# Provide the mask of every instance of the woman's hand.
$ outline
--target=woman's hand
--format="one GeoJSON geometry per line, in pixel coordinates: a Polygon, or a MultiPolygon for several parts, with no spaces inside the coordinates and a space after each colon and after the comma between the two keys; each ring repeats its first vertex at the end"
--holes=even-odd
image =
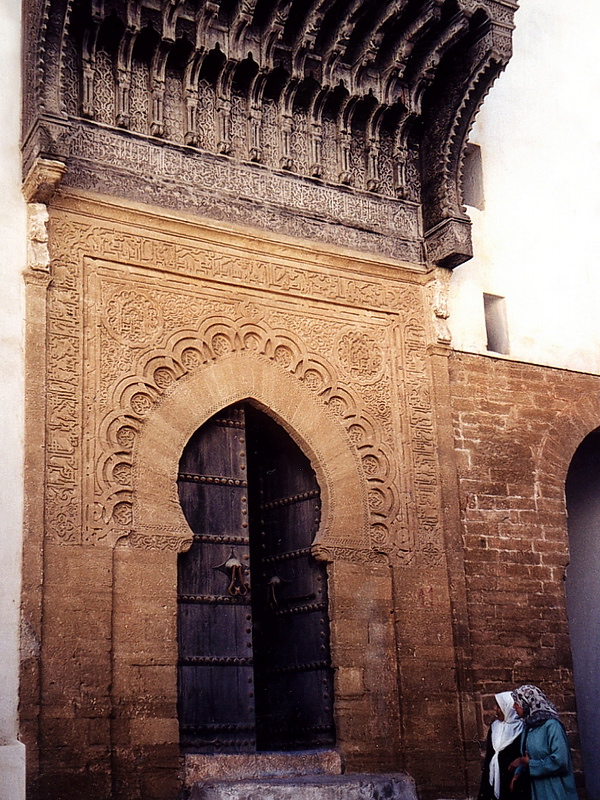
{"type": "Polygon", "coordinates": [[[530,759],[529,754],[525,752],[525,755],[520,757],[516,759],[508,766],[509,772],[515,772],[515,773],[510,783],[510,793],[515,791],[516,784],[520,776],[522,768],[528,766],[530,759]]]}
{"type": "Polygon", "coordinates": [[[520,757],[516,759],[510,764],[508,768],[510,772],[516,771],[519,767],[523,767],[528,766],[530,759],[529,754],[525,752],[525,755],[520,757]]]}

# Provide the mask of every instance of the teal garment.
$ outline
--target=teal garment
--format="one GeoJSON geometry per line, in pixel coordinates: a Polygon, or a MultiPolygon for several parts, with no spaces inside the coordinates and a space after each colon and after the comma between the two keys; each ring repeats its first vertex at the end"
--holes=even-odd
{"type": "Polygon", "coordinates": [[[528,753],[530,757],[529,766],[532,800],[577,800],[578,796],[576,790],[571,759],[570,749],[565,731],[560,721],[552,718],[522,734],[521,745],[522,754],[528,753]]]}

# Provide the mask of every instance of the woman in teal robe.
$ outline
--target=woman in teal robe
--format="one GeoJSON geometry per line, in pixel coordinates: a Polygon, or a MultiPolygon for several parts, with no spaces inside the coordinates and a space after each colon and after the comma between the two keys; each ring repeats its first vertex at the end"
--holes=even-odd
{"type": "Polygon", "coordinates": [[[524,771],[528,771],[531,781],[532,800],[578,800],[572,766],[570,750],[566,734],[556,709],[539,688],[525,684],[512,692],[515,710],[524,722],[524,728],[521,738],[521,756],[510,765],[515,772],[514,783],[524,771]]]}

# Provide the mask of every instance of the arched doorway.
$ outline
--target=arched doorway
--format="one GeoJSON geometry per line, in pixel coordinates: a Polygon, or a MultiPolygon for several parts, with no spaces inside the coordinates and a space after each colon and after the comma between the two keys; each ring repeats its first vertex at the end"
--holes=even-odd
{"type": "Polygon", "coordinates": [[[247,402],[232,405],[212,417],[188,440],[179,465],[178,485],[181,507],[195,537],[191,549],[178,558],[178,636],[179,640],[178,703],[181,745],[186,752],[243,752],[330,747],[334,742],[326,569],[309,552],[320,522],[320,491],[311,463],[285,430],[266,414],[247,402]]]}
{"type": "Polygon", "coordinates": [[[600,800],[600,704],[598,699],[600,695],[600,428],[587,436],[579,446],[570,464],[566,484],[566,491],[570,553],[566,584],[567,602],[582,753],[587,788],[591,800],[600,800]]]}

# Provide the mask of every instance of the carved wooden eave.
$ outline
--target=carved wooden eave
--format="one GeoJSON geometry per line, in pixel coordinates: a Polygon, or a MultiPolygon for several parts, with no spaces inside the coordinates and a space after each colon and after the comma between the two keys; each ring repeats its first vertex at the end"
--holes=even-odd
{"type": "MultiPolygon", "coordinates": [[[[25,30],[38,30],[38,37],[28,37],[25,50],[24,155],[26,173],[38,157],[67,163],[65,182],[173,206],[154,166],[145,177],[136,162],[162,159],[157,148],[171,148],[176,173],[188,173],[188,208],[217,218],[227,213],[200,195],[203,182],[219,181],[235,216],[269,228],[279,214],[288,232],[334,240],[342,224],[347,234],[342,244],[373,250],[387,246],[386,255],[452,268],[471,256],[470,223],[462,203],[461,176],[465,144],[475,115],[489,87],[510,58],[514,0],[272,0],[24,0],[25,30]],[[269,192],[262,198],[255,185],[267,169],[273,177],[269,192]],[[223,182],[223,169],[232,171],[231,183],[242,187],[237,196],[223,182]],[[112,149],[113,163],[101,159],[112,149]],[[306,207],[295,198],[304,195],[306,207]]],[[[177,184],[176,174],[163,183],[177,184]]]]}

